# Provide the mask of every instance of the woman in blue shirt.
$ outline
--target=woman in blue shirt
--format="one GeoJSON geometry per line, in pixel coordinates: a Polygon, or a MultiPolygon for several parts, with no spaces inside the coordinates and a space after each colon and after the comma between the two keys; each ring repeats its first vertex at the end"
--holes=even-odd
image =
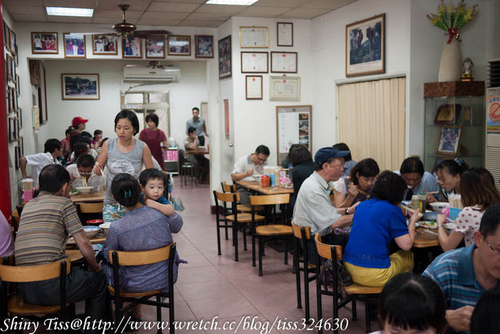
{"type": "Polygon", "coordinates": [[[419,219],[418,214],[411,214],[409,225],[398,205],[403,199],[404,193],[407,187],[406,183],[402,177],[390,171],[384,171],[378,177],[372,189],[372,199],[358,205],[353,218],[353,224],[345,252],[344,261],[346,269],[350,272],[354,282],[360,284],[370,286],[382,286],[398,273],[410,271],[413,267],[413,255],[410,251],[415,237],[415,222],[419,219]],[[393,239],[402,250],[389,255],[389,247],[393,239]]]}

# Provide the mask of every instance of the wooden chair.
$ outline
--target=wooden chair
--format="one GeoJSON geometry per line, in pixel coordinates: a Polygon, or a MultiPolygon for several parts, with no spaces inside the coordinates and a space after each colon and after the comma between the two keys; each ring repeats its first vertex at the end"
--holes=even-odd
{"type": "MultiPolygon", "coordinates": [[[[246,233],[246,227],[253,222],[266,220],[264,216],[257,215],[253,215],[249,213],[238,213],[237,204],[240,199],[240,193],[222,193],[214,190],[213,192],[216,205],[217,238],[218,248],[218,255],[222,255],[221,254],[220,228],[232,228],[233,232],[233,244],[235,247],[235,261],[239,261],[238,256],[238,241],[237,232],[240,228],[243,232],[244,250],[247,250],[246,233]],[[220,206],[219,202],[225,203],[220,206]],[[229,208],[228,205],[232,205],[229,208]]],[[[227,239],[227,232],[226,234],[226,241],[227,239]]]]}
{"type": "MultiPolygon", "coordinates": [[[[225,180],[221,182],[222,190],[225,193],[235,193],[236,191],[236,184],[228,185],[225,180]]],[[[237,204],[237,208],[238,212],[243,212],[250,213],[252,210],[250,204],[237,204]]],[[[258,206],[254,209],[259,212],[263,211],[264,208],[262,206],[258,206]]]]}
{"type": "MultiPolygon", "coordinates": [[[[174,322],[174,275],[173,271],[177,244],[173,243],[167,246],[151,250],[143,251],[125,251],[109,250],[109,256],[113,269],[114,285],[108,285],[108,290],[112,298],[115,302],[115,320],[118,325],[123,316],[135,306],[139,304],[144,304],[156,306],[158,323],[162,322],[161,307],[169,308],[169,325],[171,334],[175,333],[174,322]],[[153,264],[165,261],[169,261],[165,263],[168,270],[168,291],[157,290],[141,292],[131,292],[121,291],[120,285],[119,270],[119,266],[136,266],[153,264]],[[162,301],[162,298],[167,298],[168,302],[162,301]],[[131,302],[124,307],[124,302],[131,302]],[[154,296],[157,300],[149,300],[154,296]]],[[[159,327],[157,333],[163,333],[159,327]]]]}
{"type": "MultiPolygon", "coordinates": [[[[344,306],[351,302],[353,321],[357,320],[356,311],[356,300],[363,300],[365,303],[365,317],[366,323],[365,333],[371,333],[371,304],[376,304],[378,297],[383,287],[370,287],[354,283],[344,288],[348,296],[344,300],[338,292],[337,276],[338,270],[338,262],[343,260],[342,247],[339,245],[331,245],[322,243],[320,234],[316,234],[314,238],[318,254],[318,261],[321,259],[323,263],[327,259],[332,260],[333,268],[333,287],[332,291],[322,290],[322,283],[317,278],[317,320],[322,319],[322,294],[333,296],[333,319],[338,318],[338,309],[344,306]]],[[[319,266],[317,266],[317,274],[319,277],[319,266]]],[[[338,330],[334,330],[334,334],[338,334],[338,330]]],[[[321,327],[318,334],[322,333],[321,327]]]]}
{"type": "Polygon", "coordinates": [[[309,287],[309,283],[317,279],[316,270],[316,265],[309,263],[309,257],[307,251],[307,243],[312,241],[310,230],[310,227],[297,226],[292,220],[291,224],[295,238],[294,249],[294,266],[296,277],[297,304],[297,308],[302,308],[301,297],[301,282],[300,273],[303,272],[304,288],[305,312],[305,319],[310,320],[310,308],[309,287]],[[303,256],[299,256],[302,251],[303,256]]]}
{"type": "Polygon", "coordinates": [[[276,205],[283,205],[284,209],[282,212],[282,224],[263,225],[255,227],[255,231],[252,236],[252,266],[255,266],[255,239],[258,238],[259,257],[258,255],[259,263],[259,276],[263,276],[262,265],[262,257],[264,254],[264,249],[265,243],[271,239],[279,238],[284,239],[284,252],[285,254],[284,263],[288,265],[288,240],[290,240],[293,233],[292,227],[284,224],[286,224],[287,210],[287,205],[289,202],[290,194],[279,194],[275,195],[271,195],[249,196],[252,209],[252,221],[257,221],[254,219],[257,206],[276,205]]]}
{"type": "MultiPolygon", "coordinates": [[[[14,266],[14,256],[10,256],[4,263],[0,265],[0,284],[1,288],[0,309],[0,318],[6,318],[9,316],[17,316],[34,320],[42,321],[44,316],[55,314],[59,314],[62,320],[69,320],[69,314],[74,312],[74,304],[71,305],[71,313],[70,310],[70,305],[66,303],[66,275],[69,274],[71,268],[70,263],[70,259],[67,258],[60,261],[42,265],[32,266],[14,266]],[[7,282],[14,283],[24,283],[41,281],[56,278],[60,278],[59,291],[59,304],[52,306],[39,305],[27,303],[17,292],[9,295],[7,282]]],[[[21,329],[16,333],[22,333],[21,329]]]]}

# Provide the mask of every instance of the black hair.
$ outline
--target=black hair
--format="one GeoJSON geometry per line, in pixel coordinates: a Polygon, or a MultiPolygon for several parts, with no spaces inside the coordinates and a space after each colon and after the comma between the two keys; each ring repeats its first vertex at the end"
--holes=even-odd
{"type": "Polygon", "coordinates": [[[89,140],[92,139],[92,135],[88,132],[86,131],[82,131],[80,134],[81,136],[85,138],[89,138],[89,140]]]}
{"type": "Polygon", "coordinates": [[[406,158],[402,163],[400,169],[400,174],[402,175],[408,173],[417,173],[422,176],[424,175],[424,167],[422,162],[418,156],[413,156],[406,158]]]}
{"type": "Polygon", "coordinates": [[[70,146],[71,150],[74,150],[74,146],[77,142],[81,142],[82,137],[80,133],[75,132],[75,133],[72,134],[70,138],[70,146]]]}
{"type": "Polygon", "coordinates": [[[146,119],[145,117],[146,122],[151,121],[156,124],[154,125],[157,127],[158,127],[159,121],[159,116],[154,113],[149,113],[148,115],[147,113],[146,119]]]}
{"type": "Polygon", "coordinates": [[[57,149],[61,149],[62,147],[62,143],[58,139],[52,138],[54,139],[49,139],[45,142],[44,147],[44,152],[47,153],[52,153],[57,149]]]}
{"type": "Polygon", "coordinates": [[[445,298],[442,288],[432,279],[425,276],[420,276],[410,272],[399,274],[392,278],[384,287],[379,298],[379,320],[383,327],[386,321],[393,326],[406,330],[411,329],[416,329],[421,331],[431,328],[435,328],[437,333],[443,333],[447,326],[446,313],[447,308],[445,298]]]}
{"type": "Polygon", "coordinates": [[[136,135],[139,131],[139,122],[137,116],[134,111],[126,109],[124,109],[119,112],[116,116],[114,121],[115,129],[117,125],[117,124],[120,119],[126,118],[131,122],[134,132],[133,134],[136,135]]]}
{"type": "Polygon", "coordinates": [[[67,135],[72,133],[73,129],[72,131],[72,127],[69,127],[69,128],[65,130],[65,134],[67,137],[67,135]]]}
{"type": "MultiPolygon", "coordinates": [[[[82,154],[76,159],[76,163],[77,167],[93,167],[95,163],[95,160],[93,156],[89,154],[82,154]]],[[[76,157],[76,153],[75,151],[75,155],[76,157]]]]}
{"type": "Polygon", "coordinates": [[[386,170],[379,174],[373,186],[371,196],[378,199],[387,201],[394,205],[396,205],[401,202],[404,198],[404,194],[407,188],[406,183],[402,177],[390,171],[386,170]]]}
{"type": "Polygon", "coordinates": [[[87,154],[89,149],[86,143],[81,141],[78,141],[73,147],[73,151],[75,155],[75,157],[73,158],[77,159],[82,155],[87,154]]]}
{"type": "Polygon", "coordinates": [[[121,205],[125,207],[132,207],[138,203],[141,191],[140,186],[136,178],[129,174],[124,173],[120,173],[115,176],[112,182],[111,187],[111,192],[115,200],[121,205]]]}
{"type": "Polygon", "coordinates": [[[487,208],[482,217],[480,222],[479,231],[484,237],[495,234],[500,224],[500,204],[496,204],[487,208]]]}
{"type": "Polygon", "coordinates": [[[97,128],[94,132],[94,138],[93,136],[94,141],[97,136],[98,135],[103,133],[103,131],[98,129],[97,128]]]}
{"type": "Polygon", "coordinates": [[[191,111],[195,110],[199,112],[199,108],[195,107],[191,109],[193,110],[191,111]]]}
{"type": "Polygon", "coordinates": [[[367,177],[373,177],[377,176],[380,172],[380,168],[375,160],[371,158],[367,158],[360,161],[351,169],[351,175],[350,173],[351,181],[352,181],[354,185],[358,185],[359,181],[357,176],[358,172],[360,176],[367,177]]]}
{"type": "MultiPolygon", "coordinates": [[[[350,151],[349,147],[345,143],[341,142],[334,145],[332,147],[336,148],[340,151],[350,151]]],[[[344,157],[343,157],[346,162],[352,160],[352,156],[350,152],[349,154],[344,157]]]]}
{"type": "Polygon", "coordinates": [[[41,171],[39,175],[39,191],[46,191],[50,193],[57,193],[61,188],[65,184],[70,182],[70,176],[68,172],[62,165],[58,164],[51,164],[44,167],[41,171]]]}
{"type": "Polygon", "coordinates": [[[196,128],[191,126],[191,127],[188,128],[188,135],[189,135],[196,131],[196,128]]]}
{"type": "Polygon", "coordinates": [[[255,152],[258,156],[258,154],[262,154],[268,156],[270,155],[270,151],[268,147],[264,145],[260,145],[256,148],[255,152]]]}
{"type": "Polygon", "coordinates": [[[106,137],[102,139],[101,145],[105,144],[103,143],[105,142],[110,138],[106,137]]]}
{"type": "Polygon", "coordinates": [[[470,334],[477,334],[496,333],[500,327],[500,317],[498,317],[498,305],[500,305],[500,288],[496,287],[484,292],[478,301],[473,311],[470,323],[470,334]]]}
{"type": "Polygon", "coordinates": [[[436,173],[439,170],[446,168],[447,169],[449,174],[453,176],[460,175],[460,176],[466,171],[470,169],[466,162],[461,159],[457,158],[455,159],[448,159],[443,161],[436,166],[435,169],[436,173]]]}
{"type": "Polygon", "coordinates": [[[150,168],[142,171],[139,176],[139,182],[144,188],[149,180],[154,180],[159,179],[163,181],[163,184],[166,189],[168,182],[168,181],[166,176],[164,172],[159,170],[155,168],[150,168]]]}
{"type": "Polygon", "coordinates": [[[81,135],[79,141],[87,144],[90,146],[91,144],[91,137],[85,136],[86,135],[81,135]]]}
{"type": "Polygon", "coordinates": [[[299,145],[294,148],[294,149],[290,151],[289,155],[290,163],[291,161],[293,167],[305,162],[312,161],[312,157],[310,151],[304,146],[299,144],[299,145]]]}

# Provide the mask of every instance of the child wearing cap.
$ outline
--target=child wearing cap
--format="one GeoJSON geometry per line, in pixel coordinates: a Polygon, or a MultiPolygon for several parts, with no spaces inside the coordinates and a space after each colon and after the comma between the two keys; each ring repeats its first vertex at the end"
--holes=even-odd
{"type": "Polygon", "coordinates": [[[86,128],[86,124],[84,124],[88,122],[88,119],[84,119],[81,117],[74,117],[72,121],[72,126],[75,131],[79,133],[81,133],[86,128]]]}

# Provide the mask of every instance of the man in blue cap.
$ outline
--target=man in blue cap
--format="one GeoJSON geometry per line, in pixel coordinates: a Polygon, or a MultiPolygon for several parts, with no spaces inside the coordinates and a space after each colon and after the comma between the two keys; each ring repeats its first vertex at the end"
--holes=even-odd
{"type": "MultiPolygon", "coordinates": [[[[323,242],[331,244],[339,244],[345,247],[347,240],[347,231],[344,229],[352,224],[352,219],[356,205],[346,208],[342,208],[338,209],[333,206],[329,196],[332,190],[328,182],[337,181],[343,172],[343,158],[351,152],[349,151],[340,151],[336,148],[332,147],[326,147],[318,150],[315,156],[315,160],[316,168],[312,175],[307,178],[303,183],[298,193],[294,209],[293,218],[296,225],[310,227],[312,236],[319,232],[322,237],[323,242]]],[[[308,247],[309,259],[313,261],[316,259],[316,253],[312,241],[310,247],[308,247]]]]}

